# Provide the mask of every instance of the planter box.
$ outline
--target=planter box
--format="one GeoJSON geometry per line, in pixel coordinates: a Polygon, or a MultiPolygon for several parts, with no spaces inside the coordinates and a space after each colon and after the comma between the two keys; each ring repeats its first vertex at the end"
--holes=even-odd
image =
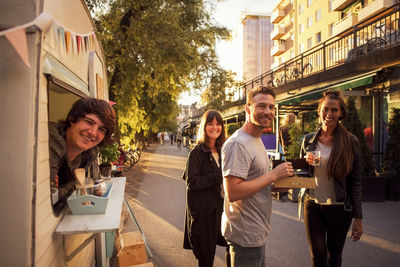
{"type": "Polygon", "coordinates": [[[362,179],[362,198],[364,202],[384,202],[386,199],[386,187],[387,179],[386,177],[378,176],[379,177],[373,176],[363,176],[362,179]]]}
{"type": "Polygon", "coordinates": [[[398,176],[390,176],[392,177],[387,177],[386,192],[386,199],[392,201],[400,201],[400,177],[398,176]]]}

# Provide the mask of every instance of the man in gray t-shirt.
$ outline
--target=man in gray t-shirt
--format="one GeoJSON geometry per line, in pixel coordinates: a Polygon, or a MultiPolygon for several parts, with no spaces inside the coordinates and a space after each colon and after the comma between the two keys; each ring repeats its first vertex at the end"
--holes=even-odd
{"type": "Polygon", "coordinates": [[[224,212],[222,216],[222,231],[230,246],[231,262],[232,266],[247,266],[252,267],[263,266],[265,254],[265,244],[270,227],[270,217],[272,208],[271,191],[271,184],[279,179],[294,175],[292,163],[282,163],[273,170],[269,172],[269,160],[265,149],[260,137],[264,128],[271,127],[275,114],[275,90],[271,87],[259,86],[249,91],[247,96],[246,113],[246,121],[243,127],[237,131],[227,140],[222,148],[222,168],[224,180],[224,189],[225,193],[224,212]]]}

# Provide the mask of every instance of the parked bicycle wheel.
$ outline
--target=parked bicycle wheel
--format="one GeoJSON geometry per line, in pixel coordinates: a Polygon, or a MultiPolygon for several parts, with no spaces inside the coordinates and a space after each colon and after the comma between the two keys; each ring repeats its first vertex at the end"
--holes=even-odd
{"type": "Polygon", "coordinates": [[[132,151],[126,151],[125,153],[125,157],[124,166],[131,168],[135,163],[134,155],[133,155],[132,151]]]}
{"type": "Polygon", "coordinates": [[[135,149],[133,152],[132,150],[132,155],[134,163],[135,165],[138,161],[139,162],[141,155],[141,150],[139,148],[135,149]]]}

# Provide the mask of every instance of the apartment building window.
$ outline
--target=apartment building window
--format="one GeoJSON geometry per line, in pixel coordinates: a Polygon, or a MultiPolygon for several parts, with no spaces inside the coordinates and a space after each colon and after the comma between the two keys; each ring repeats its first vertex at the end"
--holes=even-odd
{"type": "Polygon", "coordinates": [[[291,60],[293,57],[294,59],[294,55],[295,55],[293,50],[291,50],[290,55],[291,60]]]}
{"type": "Polygon", "coordinates": [[[309,29],[312,25],[312,16],[311,16],[307,18],[307,26],[309,29]]]}
{"type": "Polygon", "coordinates": [[[299,7],[299,15],[303,13],[303,4],[300,4],[299,7]]]}
{"type": "Polygon", "coordinates": [[[290,40],[293,41],[294,41],[294,34],[292,32],[290,35],[290,40]]]}
{"type": "Polygon", "coordinates": [[[317,23],[321,18],[321,9],[317,10],[315,13],[315,18],[317,19],[315,19],[317,23]]]}
{"type": "Polygon", "coordinates": [[[301,43],[299,46],[299,52],[302,53],[304,52],[304,43],[301,43]]]}
{"type": "Polygon", "coordinates": [[[329,0],[328,3],[328,12],[332,12],[332,4],[333,0],[329,0]]]}
{"type": "Polygon", "coordinates": [[[333,34],[333,28],[334,24],[332,23],[328,25],[328,32],[330,38],[333,34]]]}
{"type": "Polygon", "coordinates": [[[307,7],[310,7],[312,4],[312,0],[307,0],[307,7]]]}
{"type": "Polygon", "coordinates": [[[307,49],[310,49],[312,46],[312,38],[308,38],[307,41],[307,49]]]}
{"type": "Polygon", "coordinates": [[[321,41],[321,32],[318,32],[316,35],[316,43],[322,42],[321,41]]]}
{"type": "Polygon", "coordinates": [[[299,26],[299,32],[301,35],[304,31],[304,26],[305,25],[301,24],[299,26]]]}

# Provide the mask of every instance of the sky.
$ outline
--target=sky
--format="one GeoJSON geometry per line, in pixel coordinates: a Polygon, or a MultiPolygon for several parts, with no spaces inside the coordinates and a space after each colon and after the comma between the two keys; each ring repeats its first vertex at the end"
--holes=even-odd
{"type": "MultiPolygon", "coordinates": [[[[241,80],[243,72],[242,67],[243,59],[242,61],[243,49],[242,45],[243,39],[243,34],[241,20],[244,14],[253,12],[260,13],[271,13],[274,7],[279,0],[223,0],[216,4],[216,8],[214,12],[214,19],[218,25],[227,27],[231,31],[232,37],[232,41],[219,41],[217,45],[217,54],[221,65],[224,69],[231,70],[237,73],[236,79],[241,80]]],[[[193,93],[183,93],[178,103],[188,105],[200,100],[200,96],[193,93]]]]}

